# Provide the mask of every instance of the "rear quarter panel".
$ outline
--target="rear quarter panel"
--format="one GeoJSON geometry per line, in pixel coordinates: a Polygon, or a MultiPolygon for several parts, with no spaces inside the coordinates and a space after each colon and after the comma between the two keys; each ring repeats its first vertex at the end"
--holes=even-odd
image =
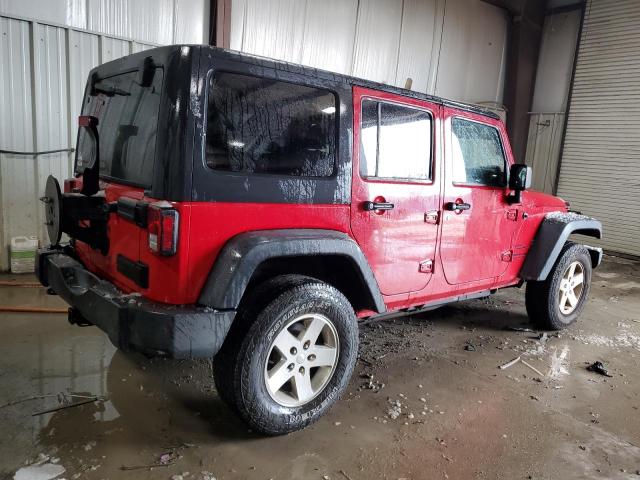
{"type": "Polygon", "coordinates": [[[192,202],[189,206],[191,216],[188,243],[188,263],[189,267],[188,288],[183,294],[184,303],[192,303],[196,302],[220,251],[229,239],[241,233],[250,231],[295,228],[312,228],[334,230],[349,234],[349,205],[318,204],[314,205],[293,204],[192,202]]]}

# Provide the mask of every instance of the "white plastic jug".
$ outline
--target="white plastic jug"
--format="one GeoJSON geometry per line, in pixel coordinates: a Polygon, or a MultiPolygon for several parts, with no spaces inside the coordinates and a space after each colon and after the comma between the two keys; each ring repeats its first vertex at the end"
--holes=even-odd
{"type": "Polygon", "coordinates": [[[38,247],[38,240],[36,236],[17,236],[11,238],[10,245],[10,268],[12,273],[30,273],[35,271],[35,261],[36,251],[38,247]]]}

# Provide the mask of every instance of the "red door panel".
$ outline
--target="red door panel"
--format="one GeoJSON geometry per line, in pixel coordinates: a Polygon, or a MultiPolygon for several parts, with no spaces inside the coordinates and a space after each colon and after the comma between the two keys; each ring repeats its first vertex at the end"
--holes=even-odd
{"type": "Polygon", "coordinates": [[[438,151],[434,146],[439,124],[439,106],[426,102],[377,91],[354,87],[354,110],[353,185],[352,189],[351,226],[354,237],[358,242],[371,266],[382,293],[386,296],[403,294],[424,290],[432,275],[432,269],[436,254],[436,245],[438,230],[438,208],[440,201],[439,172],[438,151]],[[379,162],[374,174],[369,164],[363,166],[365,153],[361,151],[361,137],[372,134],[361,127],[363,102],[384,103],[380,108],[378,128],[386,137],[378,143],[378,160],[382,150],[387,159],[384,167],[379,162]],[[416,160],[416,150],[403,151],[401,146],[397,149],[390,148],[395,134],[412,136],[415,126],[426,129],[414,131],[426,132],[420,140],[428,144],[424,159],[426,168],[430,170],[429,178],[396,178],[384,177],[394,170],[413,175],[411,166],[416,160]],[[405,110],[406,119],[397,120],[395,125],[387,125],[384,111],[405,110]],[[414,109],[416,122],[421,122],[430,116],[430,128],[424,126],[428,123],[417,123],[410,121],[413,114],[414,109]],[[375,202],[381,209],[375,209],[367,202],[375,202]]]}
{"type": "Polygon", "coordinates": [[[449,284],[456,284],[492,278],[500,274],[507,264],[501,260],[501,253],[509,250],[511,239],[510,233],[503,230],[502,217],[506,215],[502,200],[503,192],[489,188],[468,188],[451,186],[447,191],[445,202],[463,203],[470,206],[469,210],[443,211],[443,235],[441,241],[441,255],[446,278],[449,284]]]}
{"type": "MultiPolygon", "coordinates": [[[[508,171],[512,161],[505,130],[503,126],[498,120],[450,108],[444,108],[443,118],[445,142],[445,174],[440,254],[447,283],[454,285],[485,280],[490,282],[505,271],[512,257],[511,249],[514,235],[517,230],[519,221],[516,208],[506,202],[507,186],[491,186],[491,172],[487,167],[479,174],[472,167],[463,173],[465,166],[462,162],[464,155],[474,155],[481,164],[484,153],[482,140],[476,143],[472,152],[465,151],[465,147],[452,131],[452,119],[463,120],[469,125],[479,125],[493,127],[488,129],[499,141],[504,159],[503,174],[508,171]],[[461,174],[467,181],[459,181],[461,174]],[[480,184],[486,179],[487,185],[480,184]]],[[[491,155],[491,149],[487,147],[487,155],[491,155]]]]}

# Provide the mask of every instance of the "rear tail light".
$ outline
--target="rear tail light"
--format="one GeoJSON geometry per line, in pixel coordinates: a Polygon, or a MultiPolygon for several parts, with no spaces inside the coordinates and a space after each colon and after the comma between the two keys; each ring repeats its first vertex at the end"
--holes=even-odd
{"type": "Polygon", "coordinates": [[[157,254],[165,256],[170,256],[175,254],[177,250],[177,246],[179,219],[179,212],[169,206],[164,205],[150,204],[147,213],[148,237],[148,242],[150,250],[157,254]]]}
{"type": "Polygon", "coordinates": [[[64,192],[67,193],[75,193],[79,192],[79,184],[78,179],[74,178],[69,178],[64,180],[64,192]]]}

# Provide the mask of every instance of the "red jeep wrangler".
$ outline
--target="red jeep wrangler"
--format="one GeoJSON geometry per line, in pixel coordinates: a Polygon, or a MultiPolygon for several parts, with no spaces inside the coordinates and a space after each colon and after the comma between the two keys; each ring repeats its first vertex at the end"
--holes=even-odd
{"type": "Polygon", "coordinates": [[[358,319],[433,308],[451,302],[490,295],[498,289],[527,283],[526,304],[530,318],[544,329],[559,329],[577,320],[590,289],[591,270],[601,262],[602,250],[567,241],[571,233],[601,237],[601,223],[570,211],[560,198],[528,190],[532,170],[514,162],[504,125],[494,114],[476,107],[329,72],[204,46],[167,46],[129,56],[92,69],[86,85],[77,143],[76,176],[64,182],[64,194],[51,176],[43,198],[51,246],[38,252],[37,264],[39,281],[70,303],[69,320],[76,325],[98,325],[120,349],[176,358],[215,357],[215,380],[220,396],[258,432],[280,434],[303,428],[323,415],[345,390],[358,355],[358,319]],[[70,238],[68,244],[60,245],[62,232],[70,238]]]}

